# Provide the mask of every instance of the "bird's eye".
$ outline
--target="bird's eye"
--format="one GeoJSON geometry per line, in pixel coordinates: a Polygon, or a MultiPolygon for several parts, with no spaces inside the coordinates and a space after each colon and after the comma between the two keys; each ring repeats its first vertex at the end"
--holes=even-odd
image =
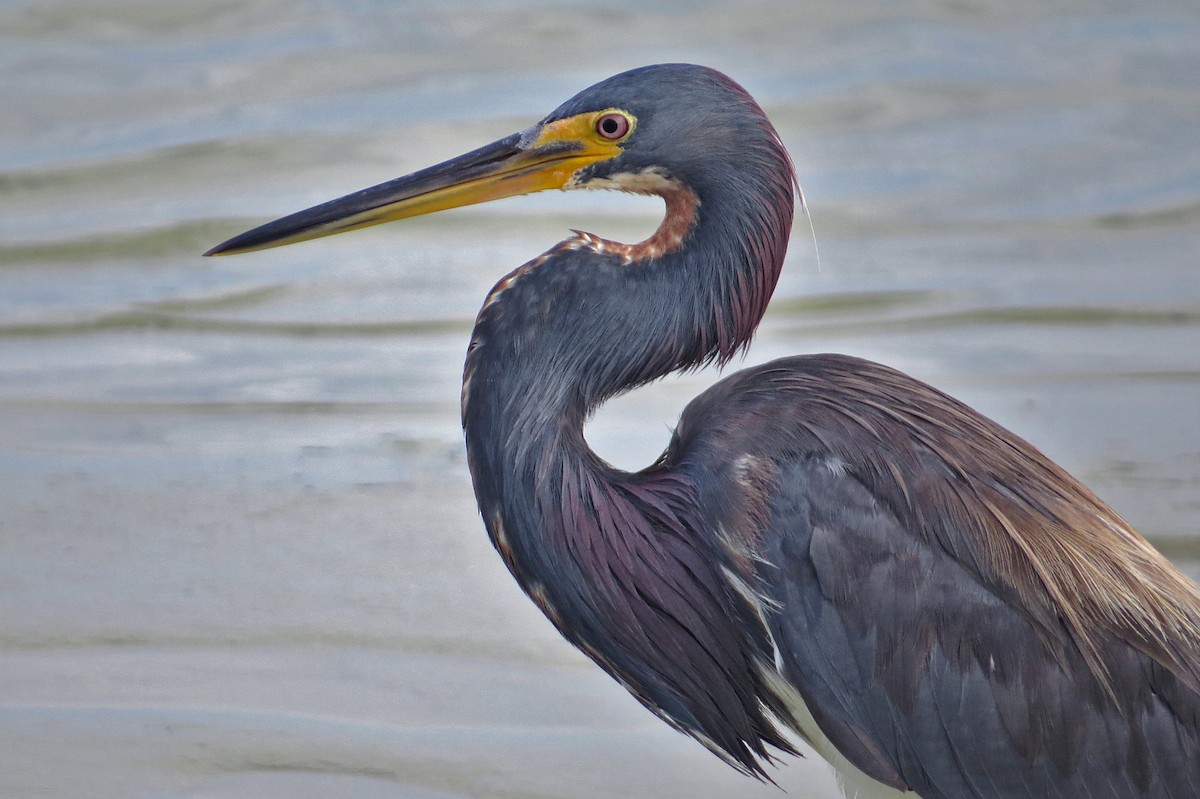
{"type": "Polygon", "coordinates": [[[623,114],[612,112],[601,115],[596,121],[595,128],[599,136],[610,141],[620,140],[627,135],[630,129],[629,119],[623,114]]]}

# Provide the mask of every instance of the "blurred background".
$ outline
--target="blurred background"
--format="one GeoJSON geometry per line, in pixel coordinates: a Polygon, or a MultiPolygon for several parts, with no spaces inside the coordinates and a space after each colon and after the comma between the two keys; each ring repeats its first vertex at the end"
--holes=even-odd
{"type": "MultiPolygon", "coordinates": [[[[494,281],[578,227],[630,241],[649,234],[662,214],[660,201],[596,193],[538,195],[238,258],[200,259],[201,251],[255,224],[444,159],[527,126],[581,88],[627,67],[679,59],[716,66],[749,88],[776,123],[798,166],[816,233],[798,219],[786,271],[748,362],[804,351],[843,351],[883,361],[948,390],[1023,435],[1084,480],[1194,576],[1200,568],[1200,8],[1194,1],[887,0],[609,3],[345,0],[0,0],[0,795],[7,797],[779,797],[779,790],[744,779],[655,719],[554,633],[505,573],[475,513],[457,415],[462,360],[475,310],[494,281]]],[[[716,376],[707,372],[666,381],[613,402],[589,427],[589,441],[611,462],[637,469],[659,453],[682,406],[716,376]]],[[[827,769],[810,756],[775,772],[790,797],[835,797],[827,769]]]]}

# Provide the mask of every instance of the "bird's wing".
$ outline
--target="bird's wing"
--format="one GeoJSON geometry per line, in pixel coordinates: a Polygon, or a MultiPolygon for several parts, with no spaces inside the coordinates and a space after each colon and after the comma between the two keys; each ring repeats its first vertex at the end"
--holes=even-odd
{"type": "Polygon", "coordinates": [[[784,360],[740,373],[699,397],[682,418],[675,445],[708,490],[706,516],[728,548],[741,583],[756,591],[776,647],[776,667],[839,754],[885,784],[912,789],[926,799],[982,797],[1200,797],[1199,698],[1195,689],[1197,593],[1192,585],[1088,492],[1016,436],[914,380],[873,364],[833,355],[784,360]]]}
{"type": "MultiPolygon", "coordinates": [[[[795,686],[821,730],[842,755],[871,776],[895,776],[925,799],[1180,796],[1200,796],[1196,765],[1189,762],[1170,709],[1152,699],[1125,719],[1097,688],[1081,656],[1066,649],[1055,652],[1023,614],[987,588],[954,558],[920,542],[848,472],[839,472],[816,457],[796,460],[785,468],[763,544],[765,596],[775,611],[768,615],[785,679],[795,686]]],[[[1143,681],[1150,677],[1132,661],[1128,679],[1143,681]]]]}

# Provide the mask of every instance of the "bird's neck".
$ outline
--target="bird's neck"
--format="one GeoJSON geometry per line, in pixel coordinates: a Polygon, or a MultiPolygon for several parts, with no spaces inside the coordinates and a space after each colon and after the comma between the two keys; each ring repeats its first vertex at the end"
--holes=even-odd
{"type": "MultiPolygon", "coordinates": [[[[775,284],[785,249],[791,207],[764,230],[753,220],[733,220],[718,200],[701,195],[676,207],[694,213],[694,220],[678,244],[648,258],[631,257],[617,246],[584,237],[567,242],[509,275],[495,287],[477,320],[464,374],[463,417],[469,463],[478,502],[491,540],[520,585],[565,636],[616,677],[650,708],[744,769],[755,770],[765,742],[789,750],[765,716],[760,699],[767,695],[754,657],[771,657],[765,637],[754,638],[722,585],[720,546],[704,531],[696,489],[688,477],[659,464],[632,475],[612,468],[589,449],[582,433],[587,416],[608,397],[671,372],[730,357],[749,340],[775,284]],[[715,686],[741,710],[734,725],[713,716],[708,695],[676,684],[677,657],[699,670],[698,685],[715,686]],[[712,641],[742,642],[719,649],[712,641]]],[[[674,240],[669,215],[660,243],[674,240]]]]}
{"type": "Polygon", "coordinates": [[[668,211],[656,233],[640,244],[627,245],[580,233],[509,274],[494,286],[478,316],[464,372],[463,421],[469,441],[484,439],[512,453],[549,434],[558,443],[582,443],[582,423],[608,398],[674,372],[713,362],[724,363],[748,344],[766,308],[780,274],[792,222],[793,199],[790,169],[786,163],[767,178],[744,177],[753,189],[694,191],[674,182],[659,187],[668,211]],[[568,430],[578,435],[578,441],[563,442],[558,437],[568,430]]]}
{"type": "MultiPolygon", "coordinates": [[[[725,194],[719,190],[665,194],[668,213],[658,232],[642,245],[620,246],[580,233],[506,276],[493,289],[479,314],[465,368],[462,411],[470,463],[479,503],[495,540],[504,537],[496,519],[518,503],[551,489],[556,497],[563,486],[547,486],[567,473],[609,482],[629,477],[610,468],[588,448],[583,435],[584,422],[605,399],[678,370],[728,360],[749,342],[775,286],[785,253],[793,212],[791,173],[788,163],[757,180],[751,170],[742,178],[749,183],[725,194]]],[[[522,528],[541,525],[532,515],[520,522],[522,528]]],[[[521,536],[540,535],[540,530],[522,529],[521,536]]]]}

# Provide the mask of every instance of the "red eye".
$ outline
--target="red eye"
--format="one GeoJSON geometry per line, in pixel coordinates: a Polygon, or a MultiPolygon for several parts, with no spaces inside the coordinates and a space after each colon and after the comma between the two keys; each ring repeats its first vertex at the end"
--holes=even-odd
{"type": "Polygon", "coordinates": [[[622,114],[613,112],[605,114],[598,118],[595,124],[596,131],[600,137],[612,141],[620,140],[627,135],[630,129],[630,123],[628,118],[622,114]]]}

